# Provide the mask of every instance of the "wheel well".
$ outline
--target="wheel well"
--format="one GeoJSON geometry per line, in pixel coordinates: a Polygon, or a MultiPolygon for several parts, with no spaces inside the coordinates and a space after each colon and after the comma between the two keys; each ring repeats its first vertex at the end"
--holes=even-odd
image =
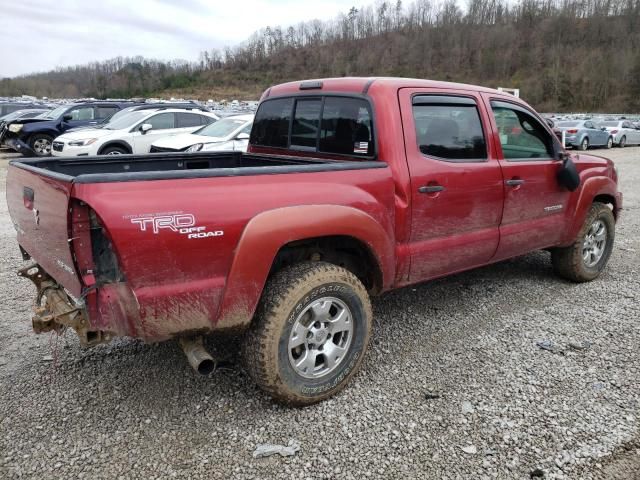
{"type": "Polygon", "coordinates": [[[56,135],[48,131],[42,131],[38,132],[34,132],[29,135],[28,140],[29,145],[32,141],[34,137],[38,136],[42,136],[42,135],[50,137],[53,141],[56,135]]]}
{"type": "Polygon", "coordinates": [[[125,142],[121,141],[112,141],[102,146],[99,151],[98,154],[100,154],[108,148],[113,147],[118,147],[122,148],[128,153],[132,153],[132,149],[131,149],[130,145],[125,142]]]}
{"type": "Polygon", "coordinates": [[[273,261],[269,276],[287,266],[304,261],[322,261],[334,264],[345,268],[358,277],[370,293],[375,294],[382,290],[383,278],[379,263],[369,247],[359,240],[348,236],[326,236],[300,240],[288,243],[281,247],[273,261]]]}
{"type": "Polygon", "coordinates": [[[610,195],[606,194],[602,194],[596,196],[593,201],[595,203],[597,202],[602,203],[609,206],[612,210],[617,221],[617,215],[616,202],[614,197],[610,195]]]}

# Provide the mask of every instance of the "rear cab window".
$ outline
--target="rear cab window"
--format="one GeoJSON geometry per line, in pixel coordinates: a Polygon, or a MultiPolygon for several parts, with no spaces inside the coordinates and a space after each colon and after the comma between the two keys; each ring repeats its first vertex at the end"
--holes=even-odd
{"type": "Polygon", "coordinates": [[[255,146],[286,149],[297,151],[320,153],[369,158],[375,156],[375,148],[372,110],[368,101],[363,98],[327,94],[329,95],[297,96],[285,98],[268,99],[262,102],[256,114],[250,140],[251,144],[255,146]]]}

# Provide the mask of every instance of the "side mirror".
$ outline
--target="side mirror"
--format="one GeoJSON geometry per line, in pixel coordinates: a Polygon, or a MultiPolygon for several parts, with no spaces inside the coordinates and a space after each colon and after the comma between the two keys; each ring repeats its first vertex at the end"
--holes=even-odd
{"type": "Polygon", "coordinates": [[[572,160],[570,155],[565,152],[562,152],[559,158],[562,162],[562,163],[557,173],[557,181],[562,186],[573,192],[573,191],[577,190],[581,183],[580,176],[575,165],[572,160]]]}
{"type": "Polygon", "coordinates": [[[237,140],[248,140],[250,137],[250,135],[244,132],[240,132],[235,138],[237,140]]]}
{"type": "Polygon", "coordinates": [[[143,123],[145,124],[140,125],[139,129],[142,134],[146,134],[147,132],[153,128],[152,124],[147,123],[143,123]]]}
{"type": "Polygon", "coordinates": [[[602,132],[603,131],[606,131],[607,130],[606,127],[601,127],[602,132]]]}
{"type": "Polygon", "coordinates": [[[73,118],[74,117],[70,114],[65,114],[62,119],[66,122],[71,121],[73,118]]]}

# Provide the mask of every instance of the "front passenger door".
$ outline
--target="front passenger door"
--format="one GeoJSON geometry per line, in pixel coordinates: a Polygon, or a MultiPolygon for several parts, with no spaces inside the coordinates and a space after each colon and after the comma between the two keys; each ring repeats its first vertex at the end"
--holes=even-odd
{"type": "Polygon", "coordinates": [[[563,238],[565,227],[566,211],[571,193],[559,184],[556,177],[561,163],[554,158],[554,142],[559,142],[556,138],[536,115],[523,106],[485,96],[493,114],[494,130],[498,132],[499,154],[504,180],[505,203],[500,229],[500,243],[495,260],[507,258],[555,245],[563,238]]]}
{"type": "Polygon", "coordinates": [[[175,125],[175,114],[171,112],[160,113],[148,118],[142,122],[133,130],[134,150],[134,154],[144,154],[149,152],[151,144],[163,137],[170,136],[176,134],[175,125]],[[150,124],[153,128],[143,133],[139,128],[144,124],[150,124]]]}

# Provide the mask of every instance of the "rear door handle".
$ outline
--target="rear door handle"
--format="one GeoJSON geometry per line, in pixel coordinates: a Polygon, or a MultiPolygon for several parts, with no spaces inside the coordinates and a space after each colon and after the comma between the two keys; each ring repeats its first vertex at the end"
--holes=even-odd
{"type": "Polygon", "coordinates": [[[525,183],[526,182],[522,179],[518,179],[514,178],[506,181],[506,185],[514,187],[517,186],[519,186],[525,183]]]}
{"type": "Polygon", "coordinates": [[[445,187],[440,185],[429,185],[425,186],[422,186],[417,189],[421,193],[435,193],[440,192],[445,190],[445,187]]]}

